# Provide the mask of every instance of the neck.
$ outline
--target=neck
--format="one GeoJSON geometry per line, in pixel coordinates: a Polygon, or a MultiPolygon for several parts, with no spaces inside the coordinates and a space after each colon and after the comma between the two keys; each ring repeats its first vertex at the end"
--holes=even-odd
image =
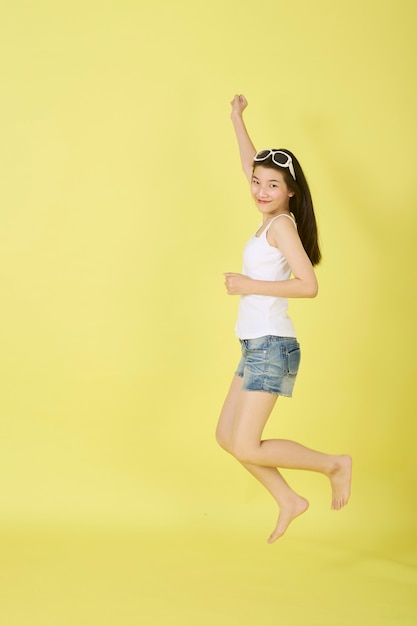
{"type": "Polygon", "coordinates": [[[284,214],[290,215],[291,214],[289,210],[290,209],[282,209],[284,210],[278,211],[272,215],[270,214],[264,214],[263,217],[263,225],[265,225],[267,224],[272,220],[279,215],[284,214]]]}

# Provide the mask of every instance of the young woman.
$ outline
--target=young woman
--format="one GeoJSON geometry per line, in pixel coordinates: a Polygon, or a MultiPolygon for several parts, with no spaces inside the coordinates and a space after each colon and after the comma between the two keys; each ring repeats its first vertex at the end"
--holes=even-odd
{"type": "Polygon", "coordinates": [[[309,449],[296,442],[279,439],[262,440],[262,432],[279,395],[291,396],[300,360],[300,350],[291,320],[287,315],[287,298],[316,297],[318,286],[313,266],[320,261],[317,230],[311,197],[306,180],[299,163],[292,153],[285,149],[256,151],[244,124],[243,113],[248,101],[241,94],[233,98],[231,116],[238,143],[242,167],[250,183],[252,197],[262,216],[262,224],[246,245],[244,253],[243,273],[225,272],[225,283],[228,295],[241,295],[236,332],[242,346],[242,357],[234,376],[219,419],[216,434],[217,442],[238,460],[274,497],[280,509],[276,526],[268,540],[269,544],[282,536],[293,519],[306,511],[309,505],[307,500],[292,490],[277,468],[303,469],[323,473],[329,478],[332,490],[332,509],[340,509],[347,503],[350,495],[351,459],[349,455],[329,455],[309,449]]]}

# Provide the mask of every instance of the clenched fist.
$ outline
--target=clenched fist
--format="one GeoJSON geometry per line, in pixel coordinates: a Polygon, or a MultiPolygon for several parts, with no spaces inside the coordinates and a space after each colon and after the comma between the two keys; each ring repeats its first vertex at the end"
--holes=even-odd
{"type": "Polygon", "coordinates": [[[247,295],[254,292],[251,289],[253,281],[249,277],[239,273],[224,272],[226,290],[229,295],[247,295]]]}

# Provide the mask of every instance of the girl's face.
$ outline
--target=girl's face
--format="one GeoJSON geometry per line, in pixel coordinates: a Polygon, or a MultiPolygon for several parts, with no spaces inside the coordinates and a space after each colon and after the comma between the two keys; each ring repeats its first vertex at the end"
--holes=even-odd
{"type": "Polygon", "coordinates": [[[254,170],[251,183],[251,192],[257,206],[261,213],[272,216],[277,215],[285,211],[289,212],[289,200],[294,194],[288,187],[281,172],[274,168],[269,168],[257,165],[254,170]]]}

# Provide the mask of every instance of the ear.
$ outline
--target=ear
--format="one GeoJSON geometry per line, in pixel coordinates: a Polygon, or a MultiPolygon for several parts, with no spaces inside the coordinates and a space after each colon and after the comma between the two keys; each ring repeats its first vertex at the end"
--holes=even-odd
{"type": "Polygon", "coordinates": [[[290,192],[288,195],[290,197],[292,197],[296,194],[294,192],[290,192]]]}

